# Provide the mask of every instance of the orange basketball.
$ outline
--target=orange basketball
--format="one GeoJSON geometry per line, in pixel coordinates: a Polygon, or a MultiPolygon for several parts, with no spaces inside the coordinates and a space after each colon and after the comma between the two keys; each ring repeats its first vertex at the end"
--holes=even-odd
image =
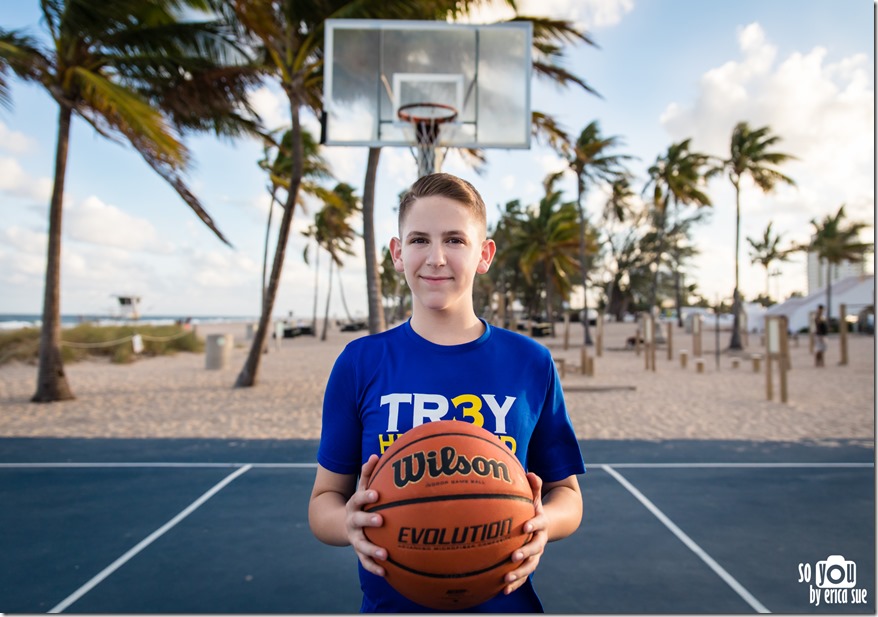
{"type": "Polygon", "coordinates": [[[387,582],[404,596],[421,605],[440,610],[466,609],[486,601],[502,591],[506,574],[515,568],[510,556],[532,536],[523,532],[523,523],[534,517],[533,494],[523,467],[507,446],[490,432],[463,421],[427,422],[403,434],[384,452],[372,475],[368,488],[378,492],[379,501],[366,507],[364,511],[380,513],[384,518],[383,526],[363,528],[367,538],[388,551],[388,559],[383,564],[387,582]]]}

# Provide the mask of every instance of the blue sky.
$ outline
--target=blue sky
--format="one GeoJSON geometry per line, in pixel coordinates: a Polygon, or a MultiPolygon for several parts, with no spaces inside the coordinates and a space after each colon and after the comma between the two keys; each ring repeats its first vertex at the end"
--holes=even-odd
{"type": "MultiPolygon", "coordinates": [[[[619,152],[638,157],[630,163],[638,192],[643,185],[646,169],[670,144],[690,137],[695,149],[719,156],[725,155],[733,126],[742,119],[755,127],[769,125],[782,139],[778,148],[799,158],[782,169],[798,183],[767,196],[748,185],[743,194],[743,236],[759,236],[770,220],[787,242],[808,240],[812,220],[835,212],[843,202],[850,218],[874,223],[874,4],[869,0],[546,0],[518,3],[522,12],[576,19],[600,46],[569,48],[564,66],[585,79],[603,98],[534,80],[531,106],[555,116],[573,135],[596,119],[604,134],[621,138],[619,152]]],[[[256,164],[263,151],[255,141],[221,142],[205,136],[188,142],[195,159],[189,182],[234,248],[225,247],[130,148],[106,141],[82,121],[75,121],[72,132],[66,190],[61,300],[63,314],[103,314],[112,308],[112,294],[141,294],[145,313],[183,315],[257,315],[259,308],[262,253],[268,204],[265,180],[256,164]]],[[[12,109],[0,108],[0,313],[39,313],[42,301],[48,208],[58,114],[55,104],[35,86],[12,81],[12,109]]],[[[536,142],[530,150],[488,151],[488,171],[479,177],[450,154],[442,170],[464,176],[479,187],[493,216],[499,204],[519,197],[525,204],[538,201],[543,177],[564,166],[556,154],[536,142]]],[[[707,187],[714,204],[709,220],[697,228],[696,243],[702,252],[689,269],[689,277],[709,299],[729,297],[734,284],[734,196],[728,181],[716,180],[707,187]]],[[[307,226],[316,205],[308,214],[297,212],[275,315],[310,316],[313,299],[313,272],[303,263],[300,230],[307,226]]],[[[376,221],[380,248],[395,231],[394,201],[412,180],[416,165],[408,149],[383,149],[377,186],[376,221]]],[[[339,180],[362,188],[366,153],[364,148],[329,148],[324,151],[339,180]]],[[[36,0],[5,0],[0,6],[0,27],[39,31],[36,0]]],[[[346,263],[342,277],[351,311],[366,314],[362,249],[346,263]]],[[[779,266],[783,274],[771,282],[771,294],[806,291],[805,258],[801,255],[779,266]]],[[[745,241],[741,253],[742,292],[751,298],[766,288],[762,266],[750,266],[745,241]]],[[[281,123],[286,113],[277,90],[269,86],[256,94],[256,104],[270,123],[281,123]]],[[[605,198],[598,186],[588,194],[587,207],[595,218],[605,198]]],[[[562,181],[570,199],[575,197],[575,181],[571,175],[562,181]]],[[[499,10],[486,10],[480,18],[490,21],[503,15],[499,10]]],[[[332,313],[342,315],[341,303],[334,297],[332,313]]]]}

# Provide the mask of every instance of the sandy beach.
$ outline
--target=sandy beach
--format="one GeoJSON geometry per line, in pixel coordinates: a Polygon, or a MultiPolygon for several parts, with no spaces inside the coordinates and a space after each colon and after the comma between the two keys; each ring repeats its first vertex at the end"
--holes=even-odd
{"type": "MultiPolygon", "coordinates": [[[[773,402],[766,399],[766,371],[753,372],[750,354],[763,352],[758,335],[752,335],[744,354],[721,353],[717,369],[713,330],[706,330],[703,339],[704,373],[696,373],[691,335],[674,328],[672,359],[668,359],[666,346],[656,350],[656,371],[645,370],[645,356],[624,348],[626,339],[634,334],[635,324],[605,324],[602,355],[594,358],[594,376],[579,375],[581,326],[571,325],[569,349],[564,349],[563,324],[557,326],[556,336],[536,339],[550,348],[556,360],[564,360],[563,384],[569,411],[580,439],[656,440],[681,439],[782,441],[855,442],[869,446],[874,445],[874,337],[854,335],[848,337],[849,364],[839,367],[839,336],[830,337],[825,368],[815,368],[806,336],[790,343],[789,402],[779,403],[779,381],[775,370],[773,402]],[[678,351],[688,350],[688,366],[682,369],[678,351]],[[732,358],[739,358],[739,368],[732,368],[732,358]]],[[[331,328],[327,342],[308,335],[270,343],[270,352],[264,355],[256,387],[236,390],[233,385],[249,347],[244,323],[199,325],[198,336],[221,333],[233,336],[236,343],[226,369],[207,370],[204,353],[141,359],[129,365],[116,365],[103,361],[85,361],[65,366],[75,400],[61,403],[35,404],[28,402],[35,389],[36,366],[21,364],[0,366],[0,437],[22,437],[314,439],[320,436],[322,393],[333,362],[346,343],[364,333],[343,333],[331,328]]],[[[728,344],[729,332],[720,332],[720,350],[728,344]]]]}

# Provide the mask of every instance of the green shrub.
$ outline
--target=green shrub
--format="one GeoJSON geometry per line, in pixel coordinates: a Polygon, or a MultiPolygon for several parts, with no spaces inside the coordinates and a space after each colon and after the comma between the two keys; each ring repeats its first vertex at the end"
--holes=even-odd
{"type": "MultiPolygon", "coordinates": [[[[138,356],[134,354],[131,338],[134,334],[140,334],[143,341],[143,356],[170,355],[181,351],[190,352],[202,352],[205,345],[194,333],[176,325],[158,326],[134,325],[110,326],[99,326],[91,324],[80,324],[75,327],[62,329],[62,359],[65,363],[78,361],[90,357],[106,357],[116,363],[134,362],[138,356]]],[[[38,357],[40,330],[35,327],[9,331],[0,331],[0,365],[12,361],[17,361],[36,364],[38,357]]]]}

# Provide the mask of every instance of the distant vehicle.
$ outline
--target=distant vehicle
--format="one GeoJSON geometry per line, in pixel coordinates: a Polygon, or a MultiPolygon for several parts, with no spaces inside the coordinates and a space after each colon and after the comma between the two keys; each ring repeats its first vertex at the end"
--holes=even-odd
{"type": "Polygon", "coordinates": [[[351,320],[353,321],[343,322],[338,321],[336,322],[342,332],[353,332],[363,330],[368,328],[368,323],[364,320],[351,320]]]}
{"type": "Polygon", "coordinates": [[[294,323],[287,321],[284,325],[284,338],[293,338],[297,336],[306,335],[314,336],[315,334],[313,326],[311,322],[303,320],[299,320],[294,323]]]}
{"type": "Polygon", "coordinates": [[[547,320],[545,316],[540,315],[531,317],[524,316],[518,320],[518,330],[526,332],[530,323],[530,336],[537,337],[549,336],[551,333],[551,325],[547,320]]]}

